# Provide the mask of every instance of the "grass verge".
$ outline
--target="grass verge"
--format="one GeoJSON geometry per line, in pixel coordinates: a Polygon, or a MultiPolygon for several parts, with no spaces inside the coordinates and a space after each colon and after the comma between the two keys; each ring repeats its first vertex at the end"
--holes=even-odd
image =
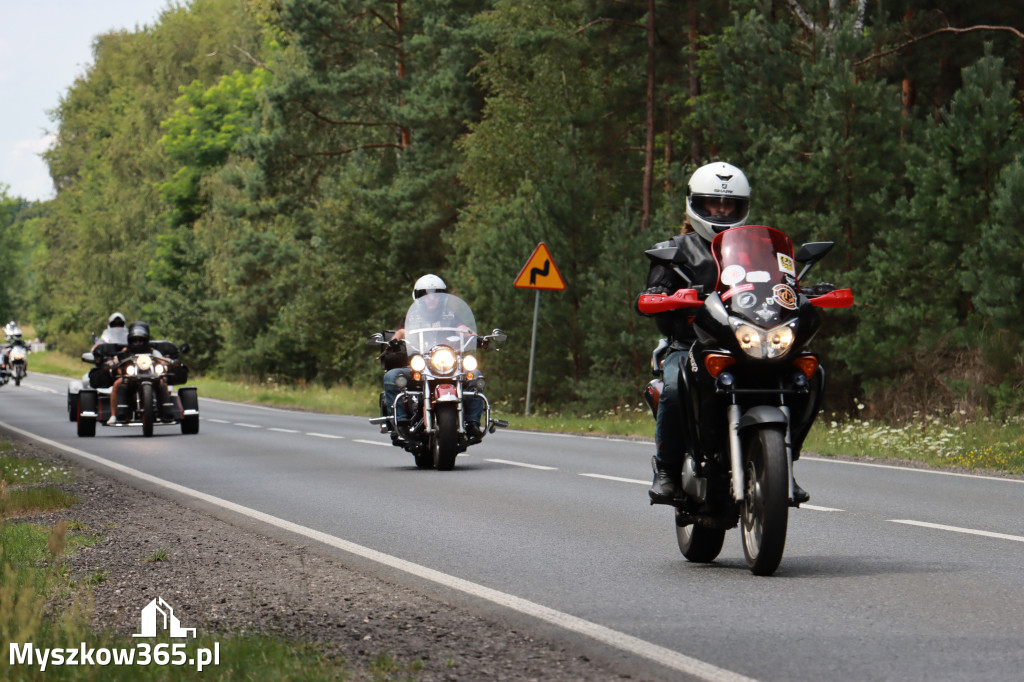
{"type": "MultiPolygon", "coordinates": [[[[14,518],[17,514],[36,509],[67,508],[76,500],[52,485],[72,479],[69,471],[8,454],[0,458],[0,493],[5,501],[0,516],[0,640],[4,645],[4,681],[15,682],[51,680],[188,680],[201,679],[262,681],[293,680],[321,681],[355,679],[381,681],[413,680],[422,666],[417,660],[408,665],[387,654],[380,654],[363,670],[353,669],[340,657],[329,656],[319,645],[292,642],[280,637],[239,632],[231,634],[202,633],[183,642],[165,637],[141,640],[108,631],[94,632],[89,626],[91,588],[109,579],[109,572],[97,571],[76,581],[70,569],[68,557],[81,547],[98,543],[102,538],[78,522],[59,521],[53,527],[14,518]],[[31,491],[48,491],[40,498],[21,495],[31,491]],[[67,652],[75,648],[76,662],[71,665],[67,652]],[[9,486],[6,475],[20,482],[9,486]],[[207,663],[205,671],[196,666],[201,660],[207,663]],[[81,660],[87,650],[90,663],[81,660]],[[32,499],[44,502],[14,502],[32,499]],[[57,604],[71,604],[61,610],[57,604]],[[131,654],[132,664],[124,663],[131,654]]],[[[11,452],[11,444],[0,440],[0,452],[11,452]]]]}

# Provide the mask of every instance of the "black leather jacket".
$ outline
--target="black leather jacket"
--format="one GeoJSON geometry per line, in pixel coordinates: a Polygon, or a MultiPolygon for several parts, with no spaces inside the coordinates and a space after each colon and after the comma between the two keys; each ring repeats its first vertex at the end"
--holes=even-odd
{"type": "MultiPolygon", "coordinates": [[[[717,282],[718,270],[711,253],[709,245],[696,231],[674,236],[671,240],[656,244],[654,248],[664,248],[674,246],[679,249],[676,266],[691,281],[687,282],[676,270],[658,263],[651,263],[647,281],[647,287],[641,294],[650,293],[671,294],[680,289],[702,287],[704,295],[713,290],[717,282]]],[[[660,332],[672,342],[688,346],[696,338],[692,329],[693,311],[677,310],[653,315],[641,314],[654,317],[660,332]]],[[[639,313],[639,296],[634,306],[639,313]]]]}

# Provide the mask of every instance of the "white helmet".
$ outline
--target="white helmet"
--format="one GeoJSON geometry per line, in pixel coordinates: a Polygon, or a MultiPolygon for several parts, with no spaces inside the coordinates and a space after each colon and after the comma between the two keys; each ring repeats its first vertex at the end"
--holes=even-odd
{"type": "Polygon", "coordinates": [[[414,285],[413,298],[414,300],[428,294],[446,290],[446,286],[443,280],[437,276],[430,273],[419,278],[414,285]]]}
{"type": "Polygon", "coordinates": [[[733,227],[744,225],[748,216],[750,203],[750,188],[747,178],[741,170],[730,164],[721,161],[701,166],[691,177],[687,187],[686,213],[692,226],[706,240],[710,242],[716,234],[733,227]]]}
{"type": "Polygon", "coordinates": [[[115,320],[120,320],[122,326],[126,325],[126,319],[122,313],[118,312],[113,312],[108,318],[108,327],[112,326],[115,320]]]}

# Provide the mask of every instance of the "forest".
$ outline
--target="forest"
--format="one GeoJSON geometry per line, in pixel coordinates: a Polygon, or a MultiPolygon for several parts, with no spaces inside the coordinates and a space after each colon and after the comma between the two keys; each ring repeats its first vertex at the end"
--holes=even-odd
{"type": "Polygon", "coordinates": [[[1004,418],[1024,406],[1024,11],[1022,3],[906,0],[195,0],[170,3],[154,25],[95,37],[92,62],[50,113],[58,139],[45,156],[57,193],[51,201],[29,202],[0,189],[1,317],[32,323],[52,348],[80,354],[114,309],[150,322],[157,336],[191,344],[194,372],[302,383],[367,385],[379,381],[379,365],[365,338],[402,318],[416,278],[434,272],[472,305],[482,331],[500,326],[510,337],[502,352],[486,357],[489,393],[509,411],[521,410],[525,398],[535,293],[512,284],[537,244],[544,241],[567,286],[541,294],[532,399],[544,409],[613,410],[638,404],[658,330],[632,307],[648,273],[644,250],[680,231],[688,176],[703,163],[719,159],[743,168],[753,188],[750,223],[776,226],[800,242],[833,240],[837,246],[810,276],[855,290],[855,306],[828,314],[815,344],[829,372],[829,408],[897,419],[917,411],[961,411],[1004,418]]]}

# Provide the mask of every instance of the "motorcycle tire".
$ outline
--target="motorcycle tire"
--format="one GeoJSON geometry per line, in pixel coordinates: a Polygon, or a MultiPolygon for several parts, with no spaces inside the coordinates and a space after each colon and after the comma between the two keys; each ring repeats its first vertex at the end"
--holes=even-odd
{"type": "Polygon", "coordinates": [[[78,400],[77,395],[69,393],[68,396],[68,402],[67,409],[70,422],[76,422],[78,418],[78,400]]]}
{"type": "Polygon", "coordinates": [[[96,425],[97,421],[96,417],[86,417],[81,414],[83,411],[92,413],[97,412],[97,397],[94,391],[80,393],[76,402],[76,413],[75,417],[77,434],[80,437],[94,437],[96,433],[96,425]]]}
{"type": "Polygon", "coordinates": [[[141,393],[142,421],[143,435],[150,438],[153,435],[156,418],[157,407],[153,387],[149,384],[144,384],[140,387],[141,393]]]}
{"type": "Polygon", "coordinates": [[[741,527],[744,553],[748,567],[754,575],[767,576],[775,572],[781,561],[785,545],[788,521],[788,468],[786,458],[784,430],[777,425],[765,424],[749,432],[745,440],[744,461],[746,488],[741,508],[741,527]]]}
{"type": "Polygon", "coordinates": [[[458,432],[458,410],[452,402],[447,405],[435,411],[435,417],[437,429],[432,436],[432,450],[434,467],[440,471],[448,471],[453,470],[457,454],[458,432]]]}
{"type": "MultiPolygon", "coordinates": [[[[677,524],[676,529],[678,546],[682,554],[688,561],[696,563],[709,563],[715,560],[723,548],[726,531],[724,528],[711,528],[690,524],[682,527],[677,524]]],[[[677,509],[677,517],[682,513],[677,509]]]]}

